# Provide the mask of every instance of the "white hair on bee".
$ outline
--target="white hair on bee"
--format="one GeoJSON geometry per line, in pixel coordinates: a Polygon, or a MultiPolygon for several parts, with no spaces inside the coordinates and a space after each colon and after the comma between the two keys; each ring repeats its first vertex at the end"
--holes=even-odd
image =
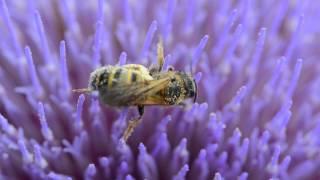
{"type": "Polygon", "coordinates": [[[105,72],[110,72],[112,70],[113,66],[109,65],[101,67],[100,67],[96,69],[92,72],[90,74],[88,86],[88,89],[92,91],[95,90],[97,90],[97,83],[99,83],[100,79],[96,79],[101,76],[103,76],[101,75],[107,73],[105,72]]]}

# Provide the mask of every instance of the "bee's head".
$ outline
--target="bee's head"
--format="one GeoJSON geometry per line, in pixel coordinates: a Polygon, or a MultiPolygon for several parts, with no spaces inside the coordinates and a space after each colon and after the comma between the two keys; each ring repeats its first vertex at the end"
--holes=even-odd
{"type": "Polygon", "coordinates": [[[190,75],[184,72],[174,72],[174,75],[171,81],[170,89],[173,89],[170,91],[175,92],[177,92],[178,89],[180,89],[179,92],[181,93],[178,101],[182,101],[185,99],[192,98],[194,102],[197,100],[197,85],[193,77],[190,75]],[[179,87],[181,88],[178,88],[179,87]]]}
{"type": "Polygon", "coordinates": [[[180,76],[181,81],[183,81],[180,83],[183,83],[182,86],[184,89],[184,97],[187,98],[192,98],[194,102],[196,101],[197,97],[197,85],[195,79],[190,75],[186,73],[182,72],[177,72],[177,75],[180,76]]]}

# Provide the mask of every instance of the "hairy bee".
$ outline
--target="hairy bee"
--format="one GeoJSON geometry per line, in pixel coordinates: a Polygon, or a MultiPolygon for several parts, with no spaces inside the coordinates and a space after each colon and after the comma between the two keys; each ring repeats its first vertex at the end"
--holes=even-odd
{"type": "Polygon", "coordinates": [[[158,66],[150,69],[138,64],[129,64],[121,66],[116,65],[112,66],[110,65],[98,68],[90,74],[90,76],[88,88],[84,89],[76,89],[75,92],[87,92],[98,91],[101,101],[107,105],[119,107],[134,106],[138,107],[140,117],[131,121],[123,135],[123,139],[126,141],[140,121],[144,112],[144,106],[149,105],[179,105],[183,104],[183,101],[189,98],[193,98],[195,102],[197,95],[197,86],[195,81],[192,76],[184,72],[175,71],[171,68],[167,71],[161,71],[164,60],[162,44],[161,41],[158,45],[158,66]]]}

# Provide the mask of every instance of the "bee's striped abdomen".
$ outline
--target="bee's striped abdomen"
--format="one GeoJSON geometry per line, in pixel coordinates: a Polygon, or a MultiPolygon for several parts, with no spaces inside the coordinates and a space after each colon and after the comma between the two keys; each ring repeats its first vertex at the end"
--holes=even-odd
{"type": "Polygon", "coordinates": [[[127,71],[126,83],[129,84],[142,81],[143,79],[143,77],[140,77],[142,76],[138,74],[140,73],[134,70],[130,69],[127,71]]]}
{"type": "Polygon", "coordinates": [[[120,85],[129,85],[132,83],[150,80],[154,79],[150,76],[148,69],[143,66],[134,64],[126,64],[128,65],[120,66],[106,66],[99,68],[93,72],[91,73],[90,78],[89,85],[90,89],[95,90],[99,90],[111,88],[120,85]]]}
{"type": "Polygon", "coordinates": [[[115,67],[111,73],[111,77],[110,75],[108,82],[108,86],[109,88],[118,85],[122,78],[120,78],[124,75],[123,68],[119,67],[116,67],[116,69],[115,67]]]}
{"type": "Polygon", "coordinates": [[[107,82],[108,81],[107,85],[109,89],[118,85],[123,85],[127,84],[128,85],[132,83],[139,82],[147,80],[152,80],[153,78],[149,75],[148,70],[144,67],[139,65],[135,65],[129,64],[128,65],[120,66],[114,66],[110,72],[108,78],[107,82]]]}
{"type": "Polygon", "coordinates": [[[96,70],[90,74],[89,88],[93,90],[97,90],[107,86],[109,81],[109,79],[111,72],[111,66],[107,66],[100,68],[96,70]]]}
{"type": "Polygon", "coordinates": [[[127,75],[126,82],[129,84],[137,82],[139,82],[147,80],[151,80],[153,79],[150,75],[148,70],[143,66],[135,64],[129,64],[124,66],[123,66],[127,71],[127,75]]]}
{"type": "Polygon", "coordinates": [[[132,83],[137,81],[137,73],[135,72],[131,72],[130,81],[131,83],[132,81],[132,83]]]}

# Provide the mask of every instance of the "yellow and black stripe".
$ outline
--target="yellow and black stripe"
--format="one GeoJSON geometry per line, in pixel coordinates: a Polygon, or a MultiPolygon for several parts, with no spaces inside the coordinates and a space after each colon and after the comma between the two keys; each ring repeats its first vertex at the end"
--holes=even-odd
{"type": "Polygon", "coordinates": [[[110,88],[114,87],[118,85],[129,84],[153,79],[149,74],[149,73],[148,69],[141,65],[133,64],[127,64],[129,65],[119,66],[108,66],[102,67],[98,69],[91,74],[91,78],[90,87],[94,90],[96,90],[110,88]]]}

